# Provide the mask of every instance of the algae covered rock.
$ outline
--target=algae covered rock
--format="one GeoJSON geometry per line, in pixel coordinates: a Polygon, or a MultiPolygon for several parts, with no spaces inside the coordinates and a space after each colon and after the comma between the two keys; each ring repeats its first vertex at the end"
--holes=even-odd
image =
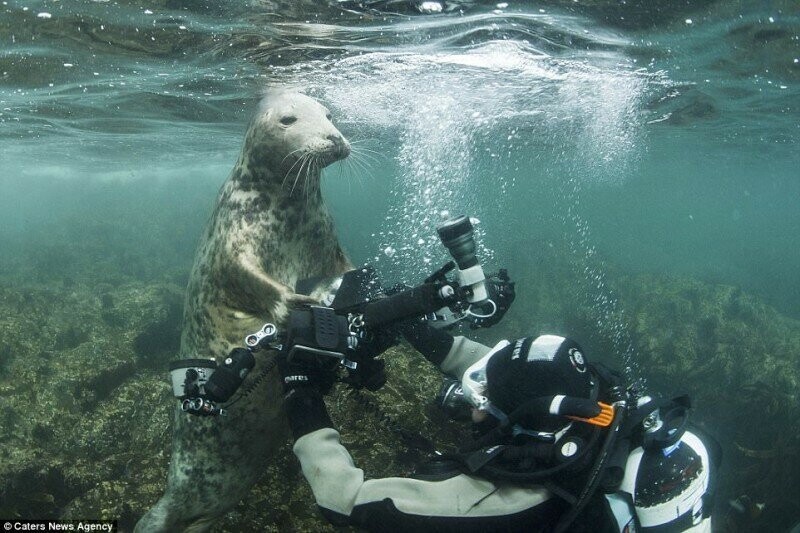
{"type": "MultiPolygon", "coordinates": [[[[713,403],[722,392],[739,393],[759,383],[770,389],[781,391],[796,400],[799,389],[800,322],[783,316],[773,309],[735,287],[719,285],[708,285],[688,279],[659,279],[648,275],[618,284],[629,306],[630,328],[637,345],[640,358],[654,384],[671,388],[678,384],[692,386],[695,397],[713,403]]],[[[797,405],[797,401],[786,401],[787,406],[797,405]]]]}
{"type": "MultiPolygon", "coordinates": [[[[57,288],[0,288],[0,445],[0,517],[117,519],[126,531],[162,494],[170,453],[174,400],[165,371],[179,336],[179,310],[184,290],[172,284],[142,283],[94,287],[78,284],[57,288]]],[[[694,418],[718,437],[726,451],[721,491],[732,496],[746,492],[776,508],[792,510],[786,499],[798,474],[796,462],[789,461],[798,448],[797,408],[800,325],[736,288],[654,276],[616,278],[611,287],[618,298],[634,348],[634,355],[651,391],[664,394],[689,392],[698,407],[694,418]]],[[[409,474],[434,448],[445,452],[468,438],[466,425],[449,421],[432,403],[443,377],[412,349],[400,344],[384,353],[388,384],[377,392],[357,391],[338,383],[326,398],[332,417],[356,463],[368,478],[409,474]]],[[[553,333],[578,337],[593,360],[614,362],[613,343],[599,330],[592,306],[581,305],[582,291],[567,274],[543,270],[518,274],[518,298],[505,320],[495,329],[467,333],[489,345],[504,337],[553,333]]],[[[217,531],[323,531],[332,529],[319,514],[288,441],[254,488],[218,526],[217,531]]]]}
{"type": "Polygon", "coordinates": [[[0,458],[0,517],[40,518],[117,516],[123,526],[132,515],[126,511],[127,502],[139,500],[143,482],[153,477],[162,478],[160,471],[167,467],[168,414],[157,408],[172,396],[162,374],[140,367],[132,347],[136,332],[148,328],[173,296],[183,291],[168,285],[145,286],[134,284],[109,289],[121,318],[110,323],[102,317],[108,310],[94,288],[77,284],[57,289],[0,287],[0,336],[3,340],[3,361],[0,373],[0,401],[3,413],[0,417],[0,437],[5,451],[0,458]],[[118,486],[119,500],[110,500],[111,486],[118,486]]]}

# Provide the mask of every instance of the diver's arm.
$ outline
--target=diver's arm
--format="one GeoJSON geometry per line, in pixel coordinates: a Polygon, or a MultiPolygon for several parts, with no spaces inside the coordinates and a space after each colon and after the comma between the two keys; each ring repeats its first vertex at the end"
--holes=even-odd
{"type": "MultiPolygon", "coordinates": [[[[294,452],[300,461],[303,472],[325,517],[335,525],[354,525],[368,530],[383,531],[389,523],[395,531],[441,530],[461,526],[473,530],[504,530],[549,523],[562,512],[561,502],[543,487],[504,485],[496,486],[490,481],[454,471],[450,477],[436,481],[393,477],[365,481],[363,471],[355,466],[349,453],[342,445],[329,417],[313,372],[287,361],[278,361],[286,390],[285,406],[294,439],[294,452]]],[[[441,362],[443,368],[457,368],[473,351],[483,353],[487,348],[462,338],[451,339],[451,345],[441,362]]]]}
{"type": "Polygon", "coordinates": [[[400,331],[403,336],[409,343],[416,350],[430,362],[440,368],[442,363],[450,352],[454,344],[454,337],[442,329],[437,329],[430,326],[425,321],[419,320],[414,320],[401,326],[400,331]]]}
{"type": "Polygon", "coordinates": [[[349,525],[372,531],[431,531],[452,530],[457,526],[463,529],[479,531],[529,530],[551,523],[563,510],[562,502],[541,486],[495,485],[488,480],[457,473],[446,479],[435,481],[394,477],[365,480],[363,471],[355,466],[349,453],[341,444],[338,432],[332,428],[322,428],[297,438],[293,449],[301,464],[303,473],[310,485],[322,513],[332,524],[340,526],[349,525]]]}
{"type": "Polygon", "coordinates": [[[457,524],[471,530],[502,530],[527,528],[532,524],[550,524],[563,510],[562,503],[543,487],[506,484],[497,486],[491,481],[455,472],[448,478],[437,481],[394,477],[365,480],[363,471],[355,466],[350,454],[341,444],[339,433],[334,429],[319,390],[313,386],[296,386],[286,395],[285,405],[295,443],[293,449],[301,464],[302,471],[324,516],[334,525],[352,525],[372,531],[383,531],[389,523],[394,531],[451,530],[457,524]]]}
{"type": "Polygon", "coordinates": [[[442,372],[460,380],[465,370],[491,350],[486,346],[461,336],[455,337],[443,330],[434,328],[422,321],[417,321],[401,327],[401,332],[407,341],[430,362],[440,368],[442,372]]]}

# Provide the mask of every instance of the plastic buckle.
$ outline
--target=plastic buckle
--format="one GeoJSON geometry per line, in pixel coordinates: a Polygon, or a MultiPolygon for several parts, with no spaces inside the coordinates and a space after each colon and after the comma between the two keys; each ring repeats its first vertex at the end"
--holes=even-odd
{"type": "Polygon", "coordinates": [[[614,406],[600,402],[597,402],[599,407],[601,408],[601,412],[593,418],[586,418],[574,416],[566,416],[570,419],[602,427],[606,427],[610,425],[614,418],[614,406]]]}

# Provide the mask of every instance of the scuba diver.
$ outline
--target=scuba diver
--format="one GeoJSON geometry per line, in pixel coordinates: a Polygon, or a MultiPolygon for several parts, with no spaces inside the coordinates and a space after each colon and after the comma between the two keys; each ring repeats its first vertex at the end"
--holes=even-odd
{"type": "MultiPolygon", "coordinates": [[[[474,440],[455,454],[439,457],[408,478],[365,479],[364,472],[355,466],[327,412],[322,395],[329,386],[319,368],[296,359],[278,361],[285,388],[285,405],[294,439],[293,448],[321,512],[334,526],[348,525],[370,531],[551,531],[634,532],[711,531],[711,512],[718,456],[713,440],[687,429],[688,400],[684,397],[668,401],[629,397],[618,374],[599,364],[589,364],[580,346],[568,338],[552,335],[522,338],[514,342],[503,341],[491,348],[416,320],[401,327],[401,333],[418,352],[445,374],[461,381],[448,387],[442,402],[451,406],[460,403],[471,409],[474,440]]],[[[381,369],[373,373],[384,379],[381,369]]]]}

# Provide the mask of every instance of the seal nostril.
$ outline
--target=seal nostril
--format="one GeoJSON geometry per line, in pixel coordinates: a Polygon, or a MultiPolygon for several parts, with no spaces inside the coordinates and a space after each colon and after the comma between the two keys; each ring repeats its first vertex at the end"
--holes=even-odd
{"type": "Polygon", "coordinates": [[[333,146],[332,147],[335,152],[345,157],[349,154],[350,150],[349,146],[345,140],[341,135],[336,135],[333,134],[326,136],[326,139],[332,142],[333,146]]]}

